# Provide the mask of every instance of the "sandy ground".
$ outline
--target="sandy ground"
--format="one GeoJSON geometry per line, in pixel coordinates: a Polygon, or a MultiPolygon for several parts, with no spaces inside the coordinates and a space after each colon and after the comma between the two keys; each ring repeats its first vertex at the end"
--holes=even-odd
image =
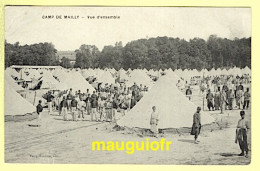
{"type": "MultiPolygon", "coordinates": [[[[84,164],[89,163],[120,163],[143,164],[192,164],[213,165],[217,164],[226,165],[250,164],[250,157],[248,158],[237,156],[240,152],[239,145],[234,143],[236,122],[239,118],[239,110],[228,111],[224,114],[220,115],[218,111],[211,111],[211,115],[218,119],[225,119],[229,124],[228,128],[224,128],[220,130],[202,132],[199,138],[201,143],[197,144],[193,144],[193,136],[186,134],[182,135],[174,134],[168,134],[160,135],[159,139],[151,137],[141,137],[133,133],[125,131],[116,131],[111,128],[115,125],[108,122],[100,123],[89,121],[89,115],[85,120],[81,120],[77,122],[71,121],[63,121],[61,116],[56,113],[49,115],[46,110],[42,114],[42,123],[41,127],[32,127],[27,125],[34,125],[36,121],[14,122],[5,122],[5,161],[8,163],[80,163],[84,164]],[[92,141],[144,141],[148,138],[150,141],[159,141],[162,137],[173,143],[170,147],[170,151],[136,151],[132,154],[128,154],[124,151],[92,151],[92,141]]],[[[250,111],[245,112],[250,114],[250,111]]]]}

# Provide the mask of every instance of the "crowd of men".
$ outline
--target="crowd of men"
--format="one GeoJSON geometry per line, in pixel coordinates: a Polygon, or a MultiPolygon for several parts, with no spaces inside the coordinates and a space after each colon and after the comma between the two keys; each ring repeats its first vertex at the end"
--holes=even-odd
{"type": "Polygon", "coordinates": [[[59,115],[62,115],[64,120],[68,120],[68,114],[71,113],[73,121],[77,121],[79,118],[84,119],[86,115],[90,115],[90,120],[98,122],[107,121],[115,122],[116,117],[116,113],[119,112],[123,115],[125,114],[125,111],[128,111],[135,106],[138,101],[142,98],[144,94],[148,89],[146,86],[134,84],[133,86],[129,87],[123,85],[117,86],[113,86],[112,84],[104,88],[100,88],[96,91],[90,92],[88,88],[84,93],[79,90],[74,91],[73,89],[66,91],[58,92],[50,91],[43,97],[47,100],[49,113],[52,113],[54,110],[59,112],[59,115]]]}
{"type": "MultiPolygon", "coordinates": [[[[214,110],[221,110],[221,114],[224,110],[243,109],[247,109],[249,108],[250,98],[251,96],[249,87],[245,87],[251,82],[250,77],[250,76],[246,74],[240,77],[238,76],[235,77],[231,76],[214,76],[206,77],[201,80],[199,84],[200,88],[200,94],[206,98],[207,106],[207,107],[209,111],[214,110]]],[[[192,90],[190,86],[191,84],[186,81],[184,88],[186,92],[185,93],[187,97],[190,101],[191,100],[192,94],[192,90]]],[[[180,81],[178,81],[177,85],[180,89],[180,81]]]]}

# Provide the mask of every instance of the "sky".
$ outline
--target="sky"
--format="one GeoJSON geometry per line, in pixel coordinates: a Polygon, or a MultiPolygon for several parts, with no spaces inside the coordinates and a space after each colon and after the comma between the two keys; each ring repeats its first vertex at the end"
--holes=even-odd
{"type": "Polygon", "coordinates": [[[178,37],[187,40],[197,37],[207,40],[210,35],[214,34],[220,37],[229,39],[251,37],[251,8],[210,8],[188,7],[42,7],[10,6],[5,8],[5,38],[8,43],[13,43],[18,42],[22,45],[44,42],[52,42],[57,50],[61,51],[74,50],[79,48],[83,44],[96,45],[101,51],[104,46],[113,45],[117,42],[122,41],[123,45],[133,40],[162,36],[173,37],[178,37]],[[97,19],[98,16],[118,16],[120,19],[97,19]],[[77,19],[64,19],[64,15],[72,16],[77,19]],[[88,16],[94,16],[96,19],[89,19],[88,16]],[[47,19],[46,16],[53,16],[53,18],[47,19]],[[61,16],[61,19],[56,19],[57,16],[61,16]]]}

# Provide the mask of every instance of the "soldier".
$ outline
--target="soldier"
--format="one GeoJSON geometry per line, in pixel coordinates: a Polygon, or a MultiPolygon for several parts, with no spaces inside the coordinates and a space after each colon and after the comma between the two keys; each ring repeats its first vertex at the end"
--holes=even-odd
{"type": "Polygon", "coordinates": [[[200,115],[201,107],[197,107],[197,111],[196,112],[193,116],[193,123],[191,133],[191,135],[195,135],[194,138],[194,143],[197,144],[198,144],[199,141],[197,140],[200,133],[201,127],[201,117],[200,115]]]}
{"type": "Polygon", "coordinates": [[[248,129],[250,129],[248,121],[245,118],[245,113],[244,111],[240,111],[240,114],[241,118],[238,122],[237,128],[236,131],[236,139],[235,143],[239,142],[240,150],[241,148],[241,154],[240,152],[239,156],[244,156],[248,158],[248,153],[249,149],[248,148],[247,137],[248,129]],[[246,151],[246,155],[245,153],[246,151]]]}

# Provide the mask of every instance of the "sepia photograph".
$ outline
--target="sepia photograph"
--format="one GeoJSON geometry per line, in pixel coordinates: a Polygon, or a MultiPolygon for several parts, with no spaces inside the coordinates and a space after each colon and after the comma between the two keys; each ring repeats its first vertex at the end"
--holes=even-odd
{"type": "Polygon", "coordinates": [[[4,13],[4,68],[4,163],[71,164],[126,164],[171,165],[250,165],[251,159],[251,8],[241,7],[157,7],[61,6],[5,6],[4,13]]]}

